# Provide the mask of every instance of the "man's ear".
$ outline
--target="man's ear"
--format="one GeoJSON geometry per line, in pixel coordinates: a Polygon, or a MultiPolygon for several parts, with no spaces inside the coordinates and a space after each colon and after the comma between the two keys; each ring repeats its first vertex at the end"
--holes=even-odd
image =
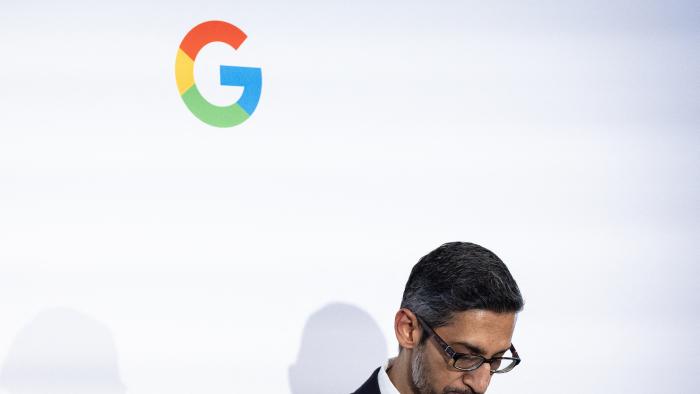
{"type": "Polygon", "coordinates": [[[422,332],[422,327],[420,326],[414,313],[408,309],[402,308],[395,314],[395,334],[401,348],[412,349],[419,345],[422,332]]]}

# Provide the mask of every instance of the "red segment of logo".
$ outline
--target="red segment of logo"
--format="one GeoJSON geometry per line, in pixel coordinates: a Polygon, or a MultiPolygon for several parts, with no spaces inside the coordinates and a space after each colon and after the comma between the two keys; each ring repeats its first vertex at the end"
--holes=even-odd
{"type": "Polygon", "coordinates": [[[212,42],[224,42],[236,49],[246,40],[247,35],[235,26],[223,21],[207,21],[195,26],[183,39],[180,47],[193,61],[202,47],[212,42]]]}

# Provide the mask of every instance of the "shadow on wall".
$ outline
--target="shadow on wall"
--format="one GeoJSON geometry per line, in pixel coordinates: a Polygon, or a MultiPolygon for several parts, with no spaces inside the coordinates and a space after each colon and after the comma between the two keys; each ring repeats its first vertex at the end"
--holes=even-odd
{"type": "Polygon", "coordinates": [[[289,368],[289,380],[292,394],[345,394],[355,391],[369,377],[373,370],[386,362],[388,356],[386,341],[378,325],[367,312],[354,306],[340,303],[332,303],[320,309],[309,317],[304,328],[301,344],[296,363],[289,368]]]}
{"type": "Polygon", "coordinates": [[[19,332],[0,371],[0,388],[11,394],[43,394],[47,393],[60,394],[83,394],[92,393],[121,394],[127,392],[120,378],[117,362],[117,354],[113,338],[108,328],[94,319],[71,309],[61,308],[54,308],[43,311],[19,332]]]}

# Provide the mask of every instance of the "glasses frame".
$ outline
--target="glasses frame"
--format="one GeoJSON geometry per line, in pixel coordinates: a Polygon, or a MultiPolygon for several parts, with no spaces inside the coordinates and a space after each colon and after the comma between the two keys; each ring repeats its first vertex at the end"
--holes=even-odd
{"type": "Polygon", "coordinates": [[[417,319],[426,332],[434,338],[439,346],[450,359],[449,365],[458,370],[468,372],[474,371],[481,367],[485,363],[489,363],[489,369],[491,374],[498,373],[505,373],[511,371],[522,361],[512,343],[509,349],[513,353],[513,357],[493,357],[488,359],[480,355],[468,354],[456,352],[450,345],[437,334],[433,328],[424,321],[421,317],[414,313],[417,319]],[[479,360],[475,366],[468,368],[461,368],[456,365],[458,360],[463,358],[475,359],[479,360]],[[498,360],[512,362],[509,366],[501,370],[495,370],[491,369],[491,363],[498,360]]]}

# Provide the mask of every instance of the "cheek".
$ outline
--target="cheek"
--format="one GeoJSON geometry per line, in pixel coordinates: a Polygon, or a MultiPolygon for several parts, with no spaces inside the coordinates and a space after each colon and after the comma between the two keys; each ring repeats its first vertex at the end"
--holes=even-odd
{"type": "Polygon", "coordinates": [[[426,370],[432,391],[436,393],[443,393],[446,388],[460,389],[464,387],[463,378],[463,373],[450,368],[448,362],[445,357],[438,353],[431,351],[425,361],[426,363],[426,370]]]}

